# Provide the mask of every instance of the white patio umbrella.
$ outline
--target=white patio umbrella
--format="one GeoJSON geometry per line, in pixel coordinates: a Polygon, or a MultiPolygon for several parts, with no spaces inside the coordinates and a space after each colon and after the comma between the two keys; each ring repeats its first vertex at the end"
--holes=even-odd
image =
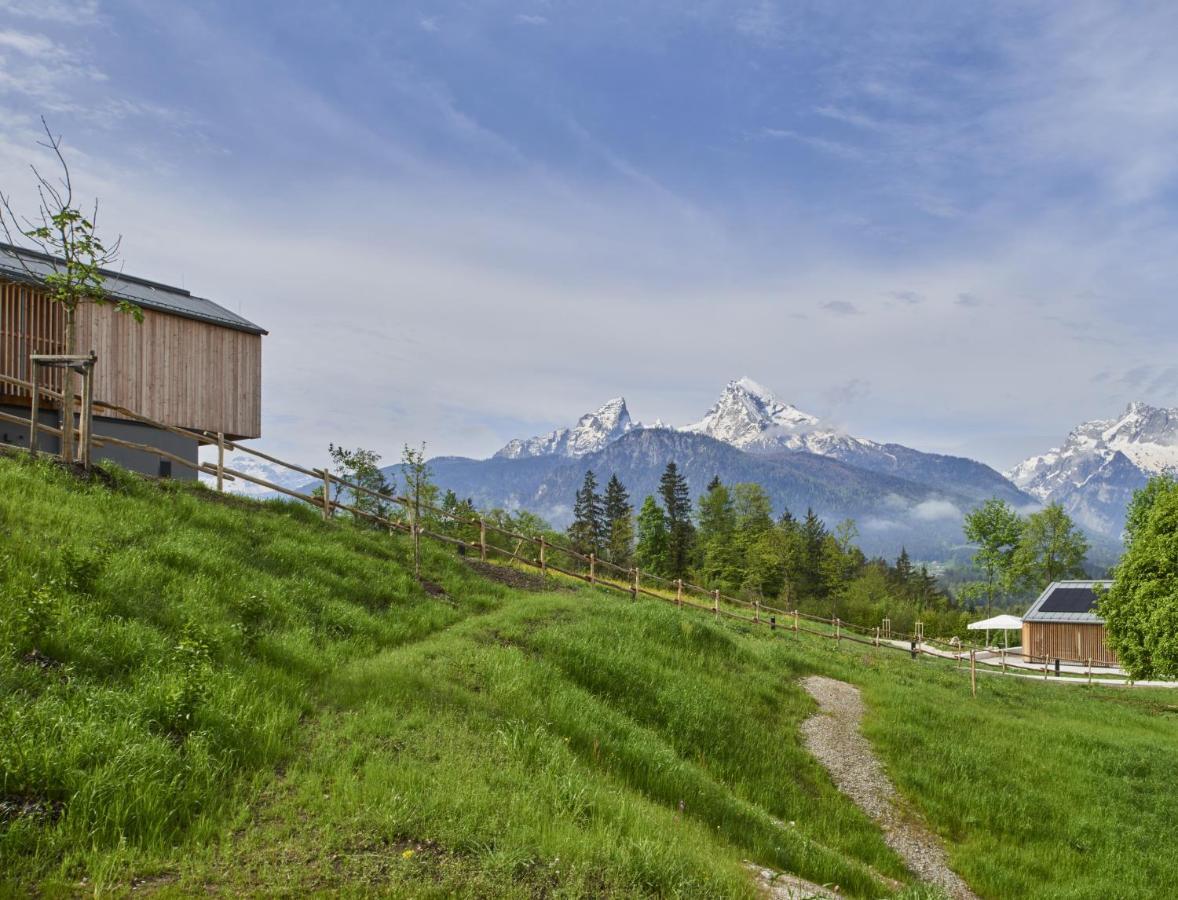
{"type": "Polygon", "coordinates": [[[1009,647],[1008,634],[1009,630],[1021,630],[1023,624],[1021,617],[1005,614],[969,624],[966,627],[970,630],[986,631],[986,637],[985,643],[989,647],[989,631],[994,630],[1002,630],[1004,634],[1004,647],[1009,647]]]}

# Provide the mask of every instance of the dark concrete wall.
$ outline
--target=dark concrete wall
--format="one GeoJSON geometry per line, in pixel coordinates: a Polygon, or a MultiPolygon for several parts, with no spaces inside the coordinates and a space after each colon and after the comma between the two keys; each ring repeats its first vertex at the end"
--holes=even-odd
{"type": "MultiPolygon", "coordinates": [[[[94,432],[96,436],[106,435],[159,448],[196,464],[198,457],[198,442],[139,423],[94,416],[94,432]]],[[[128,469],[157,477],[164,476],[193,481],[198,477],[195,470],[155,455],[119,447],[108,446],[93,449],[93,460],[110,460],[128,469]]],[[[0,421],[0,441],[25,447],[28,443],[28,427],[0,421]]],[[[38,439],[38,448],[48,452],[57,452],[59,442],[57,438],[41,432],[38,439]]],[[[38,421],[57,428],[59,422],[57,410],[41,411],[38,421]]],[[[19,416],[29,416],[28,408],[0,406],[0,410],[19,416]]]]}

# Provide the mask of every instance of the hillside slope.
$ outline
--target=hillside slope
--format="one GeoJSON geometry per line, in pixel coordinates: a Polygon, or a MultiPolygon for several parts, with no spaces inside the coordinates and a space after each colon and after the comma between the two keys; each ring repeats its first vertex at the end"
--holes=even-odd
{"type": "Polygon", "coordinates": [[[797,680],[814,672],[860,683],[870,708],[869,734],[915,813],[948,839],[952,864],[982,896],[1158,896],[1177,878],[1178,798],[1167,787],[1178,743],[1172,696],[1047,687],[1035,682],[985,681],[973,703],[961,674],[933,663],[716,622],[709,616],[582,588],[531,592],[488,581],[447,553],[425,547],[429,594],[405,574],[409,548],[399,539],[317,519],[315,510],[217,497],[198,487],[150,484],[116,472],[87,485],[57,468],[0,460],[0,890],[264,893],[293,895],[339,891],[415,896],[753,895],[744,859],[840,887],[845,896],[880,897],[896,891],[885,879],[911,880],[870,822],[838,792],[801,744],[798,724],[815,710],[797,680]]]}

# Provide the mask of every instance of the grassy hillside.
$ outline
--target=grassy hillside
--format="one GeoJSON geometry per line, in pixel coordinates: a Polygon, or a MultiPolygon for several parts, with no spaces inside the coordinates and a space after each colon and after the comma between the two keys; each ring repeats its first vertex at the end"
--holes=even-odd
{"type": "Polygon", "coordinates": [[[973,702],[961,676],[940,666],[715,623],[709,617],[587,589],[531,592],[487,580],[446,552],[426,548],[427,593],[406,574],[408,548],[400,539],[319,520],[313,510],[219,498],[198,487],[149,484],[113,470],[87,484],[49,465],[0,458],[0,885],[15,889],[300,892],[343,888],[427,896],[638,894],[752,896],[744,859],[839,886],[849,896],[887,896],[912,880],[870,822],[839,794],[801,745],[797,725],[815,707],[795,682],[814,671],[860,683],[871,710],[869,733],[907,798],[950,842],[954,865],[985,896],[1157,896],[1177,879],[1178,800],[1168,788],[1178,745],[1177,697],[986,680],[973,702]]]}

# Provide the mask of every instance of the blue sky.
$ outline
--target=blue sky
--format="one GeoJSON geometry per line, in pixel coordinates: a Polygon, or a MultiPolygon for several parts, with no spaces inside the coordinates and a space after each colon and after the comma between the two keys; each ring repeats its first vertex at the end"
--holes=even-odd
{"type": "Polygon", "coordinates": [[[1162,3],[931,3],[621,2],[253,3],[0,0],[0,187],[26,199],[39,114],[65,135],[83,192],[102,197],[105,227],[124,236],[125,270],[190,287],[265,325],[265,444],[317,460],[328,440],[375,447],[394,457],[401,442],[426,440],[434,451],[487,456],[508,439],[561,425],[621,393],[638,419],[697,420],[728,379],[748,374],[801,407],[867,437],[974,456],[1003,468],[1058,441],[1080,420],[1113,415],[1132,399],[1178,406],[1176,180],[1178,173],[1178,6],[1162,3]]]}

